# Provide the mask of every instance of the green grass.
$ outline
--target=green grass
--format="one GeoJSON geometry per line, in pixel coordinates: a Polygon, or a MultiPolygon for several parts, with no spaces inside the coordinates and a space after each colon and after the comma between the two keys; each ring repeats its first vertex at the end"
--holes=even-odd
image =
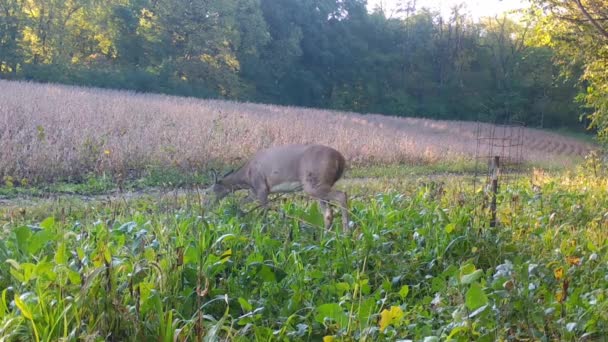
{"type": "MultiPolygon", "coordinates": [[[[14,199],[20,197],[43,197],[51,195],[77,195],[90,196],[101,195],[117,191],[120,187],[125,191],[139,191],[154,188],[185,188],[195,186],[203,187],[210,183],[209,173],[200,171],[188,172],[177,169],[150,167],[137,177],[133,177],[120,181],[111,176],[104,174],[100,175],[90,174],[79,181],[68,180],[30,185],[12,181],[9,187],[5,182],[0,188],[0,198],[14,199]]],[[[409,179],[428,175],[445,176],[464,174],[473,174],[476,169],[481,173],[485,172],[484,166],[470,161],[453,161],[448,163],[364,166],[357,166],[350,168],[345,172],[344,179],[373,178],[383,179],[390,178],[405,178],[409,179]]],[[[227,171],[229,168],[224,167],[219,170],[227,171]]],[[[563,168],[553,167],[554,170],[562,170],[563,168]]]]}
{"type": "Polygon", "coordinates": [[[42,197],[52,195],[79,195],[88,196],[101,195],[118,191],[120,186],[123,191],[134,191],[148,189],[154,187],[174,188],[179,187],[186,187],[196,185],[204,185],[209,183],[209,177],[205,174],[198,172],[186,172],[176,169],[168,169],[150,168],[144,172],[142,176],[121,180],[104,174],[100,175],[91,174],[78,181],[66,180],[49,183],[43,183],[32,185],[13,184],[0,186],[0,198],[4,198],[11,199],[26,196],[33,197],[42,197]]]}
{"type": "Polygon", "coordinates": [[[75,340],[168,341],[187,340],[276,341],[336,341],[453,340],[457,341],[536,340],[579,340],[605,336],[608,331],[608,267],[606,217],[608,198],[606,178],[581,172],[534,177],[534,186],[527,176],[502,187],[499,199],[499,227],[488,228],[489,215],[483,207],[483,197],[454,176],[441,181],[416,181],[395,184],[391,179],[377,179],[364,187],[348,185],[353,232],[345,236],[339,229],[339,216],[331,233],[322,230],[322,217],[313,201],[281,197],[265,217],[256,211],[243,215],[233,198],[209,208],[195,192],[92,202],[52,200],[26,208],[0,207],[0,339],[36,341],[75,340]]]}
{"type": "MultiPolygon", "coordinates": [[[[169,189],[194,187],[192,186],[204,187],[210,183],[210,173],[202,170],[194,170],[189,172],[176,168],[165,168],[150,166],[136,176],[118,179],[114,176],[105,174],[89,174],[78,180],[62,180],[50,183],[30,184],[16,180],[0,182],[0,198],[11,199],[22,197],[44,197],[62,195],[96,196],[121,191],[145,191],[151,188],[164,188],[169,189]]],[[[448,162],[440,162],[424,164],[403,164],[356,166],[348,168],[343,177],[344,180],[355,179],[405,179],[409,180],[428,176],[441,177],[478,174],[483,175],[487,173],[487,164],[461,159],[448,162]]],[[[529,172],[533,167],[537,167],[554,172],[565,171],[569,168],[551,163],[518,166],[519,172],[529,172]]],[[[217,168],[223,173],[234,167],[221,166],[217,168]]],[[[582,162],[584,158],[578,158],[577,162],[582,162]]]]}
{"type": "Polygon", "coordinates": [[[405,164],[383,165],[377,165],[357,167],[348,170],[345,176],[347,178],[390,178],[409,177],[448,174],[470,174],[474,173],[476,169],[482,172],[485,165],[476,164],[472,161],[462,160],[455,160],[451,162],[441,162],[430,164],[405,164]]]}

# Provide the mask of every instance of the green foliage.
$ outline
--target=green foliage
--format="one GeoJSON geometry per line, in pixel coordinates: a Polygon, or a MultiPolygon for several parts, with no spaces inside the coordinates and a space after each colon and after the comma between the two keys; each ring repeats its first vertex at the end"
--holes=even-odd
{"type": "Polygon", "coordinates": [[[537,174],[531,182],[525,178],[501,188],[499,199],[499,227],[487,228],[488,216],[479,199],[464,189],[459,179],[446,184],[442,192],[413,185],[352,198],[351,206],[354,229],[352,237],[343,236],[336,223],[333,232],[323,232],[317,207],[302,201],[284,200],[265,216],[232,216],[229,200],[214,209],[200,206],[198,196],[188,196],[95,203],[69,204],[69,212],[59,204],[37,213],[34,207],[19,218],[0,208],[0,333],[0,340],[28,340],[95,339],[108,335],[120,340],[195,340],[197,336],[210,340],[363,340],[488,341],[514,339],[571,340],[604,336],[608,330],[606,286],[608,236],[605,230],[608,199],[605,177],[594,177],[592,169],[582,168],[579,172],[555,176],[537,174]]]}
{"type": "Polygon", "coordinates": [[[556,61],[561,65],[563,74],[567,77],[580,80],[584,90],[577,99],[589,109],[586,116],[590,128],[596,131],[600,141],[608,144],[608,79],[606,71],[608,67],[608,51],[606,47],[608,43],[608,4],[604,1],[576,0],[570,1],[548,0],[533,0],[532,20],[536,21],[535,44],[542,46],[550,46],[556,53],[556,61]]]}
{"type": "MultiPolygon", "coordinates": [[[[369,13],[363,0],[228,0],[190,1],[114,0],[99,2],[84,0],[0,0],[0,77],[134,90],[211,98],[220,98],[406,116],[505,122],[511,120],[523,121],[530,126],[583,128],[578,119],[580,110],[573,101],[580,88],[571,79],[563,83],[552,63],[556,47],[529,43],[530,32],[539,28],[504,18],[485,19],[476,24],[457,7],[447,19],[427,9],[409,9],[404,16],[388,17],[380,11],[369,13]]],[[[585,100],[600,112],[605,108],[602,84],[604,66],[597,57],[588,64],[585,75],[592,83],[585,100]]],[[[594,127],[603,128],[600,114],[592,117],[594,127]]]]}

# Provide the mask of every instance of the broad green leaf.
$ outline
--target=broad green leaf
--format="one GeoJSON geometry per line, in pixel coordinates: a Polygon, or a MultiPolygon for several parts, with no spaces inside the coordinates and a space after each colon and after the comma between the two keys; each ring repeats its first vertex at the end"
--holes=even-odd
{"type": "Polygon", "coordinates": [[[313,226],[320,227],[324,227],[324,222],[323,213],[321,213],[318,203],[316,201],[311,204],[309,211],[304,213],[302,219],[306,222],[313,226]]]}
{"type": "Polygon", "coordinates": [[[14,230],[15,235],[18,247],[23,252],[27,252],[27,247],[29,243],[30,236],[32,235],[31,229],[25,226],[22,226],[15,229],[14,230]]]}
{"type": "Polygon", "coordinates": [[[431,281],[431,287],[433,291],[438,292],[444,291],[444,290],[446,287],[446,281],[443,279],[438,277],[434,277],[431,281]]]}
{"type": "Polygon", "coordinates": [[[286,272],[279,268],[273,265],[266,264],[257,262],[252,262],[249,266],[253,268],[256,275],[264,281],[269,282],[279,282],[287,276],[286,272]]]}
{"type": "Polygon", "coordinates": [[[146,314],[149,311],[154,311],[156,304],[157,296],[154,291],[154,284],[149,282],[142,282],[137,285],[140,291],[141,305],[141,311],[142,315],[146,314]]]}
{"type": "Polygon", "coordinates": [[[325,275],[324,274],[324,273],[319,270],[313,270],[307,273],[310,278],[317,279],[323,279],[325,275]]]}
{"type": "Polygon", "coordinates": [[[68,274],[67,272],[68,278],[72,284],[79,285],[81,284],[81,278],[79,273],[70,269],[68,269],[68,274]]]}
{"type": "Polygon", "coordinates": [[[184,254],[184,264],[187,264],[198,263],[200,257],[200,253],[198,249],[197,248],[192,246],[188,246],[184,254]]]}
{"type": "Polygon", "coordinates": [[[272,269],[266,265],[262,265],[259,270],[258,274],[264,281],[269,282],[276,282],[277,280],[274,273],[272,269]]]}
{"type": "Polygon", "coordinates": [[[362,302],[359,308],[358,317],[358,319],[362,327],[367,327],[371,322],[370,318],[375,311],[376,309],[376,300],[373,298],[368,298],[362,302]]]}
{"type": "Polygon", "coordinates": [[[27,251],[31,254],[35,254],[49,242],[55,239],[55,234],[49,230],[46,229],[39,231],[34,234],[30,237],[28,246],[27,251]]]}
{"type": "Polygon", "coordinates": [[[461,280],[460,278],[462,284],[470,284],[478,280],[483,274],[482,270],[477,270],[472,273],[461,276],[461,280]]]}
{"type": "Polygon", "coordinates": [[[457,336],[462,333],[464,335],[469,330],[468,326],[457,326],[453,328],[448,336],[448,340],[452,338],[457,336]]]}
{"type": "Polygon", "coordinates": [[[111,264],[112,258],[109,248],[105,248],[103,251],[103,255],[104,259],[107,264],[111,264]]]}
{"type": "Polygon", "coordinates": [[[45,230],[50,230],[54,227],[55,223],[55,221],[54,217],[51,216],[42,221],[39,226],[45,230]]]}
{"type": "Polygon", "coordinates": [[[466,275],[472,273],[476,270],[475,265],[471,264],[472,263],[468,263],[462,266],[461,267],[459,271],[460,272],[460,276],[466,275]]]}
{"type": "Polygon", "coordinates": [[[116,231],[118,231],[122,233],[130,233],[134,230],[133,229],[137,227],[137,223],[132,221],[131,222],[127,222],[121,225],[116,231]]]}
{"type": "Polygon", "coordinates": [[[335,283],[336,293],[341,296],[344,295],[345,292],[350,291],[351,287],[348,283],[344,282],[335,283]]]}
{"type": "Polygon", "coordinates": [[[405,299],[407,296],[409,292],[409,288],[408,285],[403,285],[400,290],[399,293],[400,297],[403,299],[405,299]]]}
{"type": "Polygon", "coordinates": [[[16,269],[11,269],[11,274],[13,274],[17,279],[19,275],[21,278],[20,282],[26,283],[35,278],[36,278],[37,274],[35,273],[35,269],[36,265],[32,263],[22,263],[18,272],[16,269]]]}
{"type": "Polygon", "coordinates": [[[448,234],[452,233],[455,230],[456,226],[454,223],[450,223],[446,225],[445,230],[446,233],[448,234]]]}
{"type": "Polygon", "coordinates": [[[76,250],[79,260],[83,260],[85,256],[85,252],[83,248],[81,247],[77,247],[76,250]]]}
{"type": "Polygon", "coordinates": [[[37,277],[43,277],[43,276],[52,281],[56,279],[56,274],[53,269],[55,265],[53,263],[49,262],[39,262],[35,267],[34,271],[37,277]]]}
{"type": "Polygon", "coordinates": [[[488,299],[482,288],[480,284],[476,282],[471,285],[465,296],[465,301],[466,305],[469,310],[475,310],[487,304],[488,303],[488,299]]]}
{"type": "Polygon", "coordinates": [[[341,327],[345,327],[348,323],[348,317],[338,303],[329,303],[318,306],[316,309],[315,320],[320,323],[324,323],[326,318],[331,320],[337,323],[341,327]]]}
{"type": "Polygon", "coordinates": [[[21,283],[25,283],[26,281],[24,273],[19,269],[11,268],[9,271],[12,276],[18,281],[21,283]]]}
{"type": "Polygon", "coordinates": [[[251,312],[253,309],[252,305],[245,299],[239,296],[238,301],[240,304],[243,311],[247,312],[251,312]]]}
{"type": "Polygon", "coordinates": [[[58,246],[56,251],[54,261],[55,259],[55,263],[61,265],[66,263],[67,262],[66,249],[64,244],[62,243],[61,242],[58,246]]]}
{"type": "Polygon", "coordinates": [[[371,290],[371,286],[369,284],[369,279],[361,279],[358,283],[361,293],[365,295],[369,294],[371,290]]]}

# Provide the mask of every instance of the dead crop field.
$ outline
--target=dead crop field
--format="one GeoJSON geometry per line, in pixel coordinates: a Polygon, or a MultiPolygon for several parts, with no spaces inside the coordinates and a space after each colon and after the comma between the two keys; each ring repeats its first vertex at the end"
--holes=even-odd
{"type": "MultiPolygon", "coordinates": [[[[598,163],[581,163],[571,170],[537,170],[502,184],[496,196],[496,226],[492,226],[486,193],[466,184],[470,174],[428,174],[431,165],[462,165],[477,153],[477,123],[400,118],[243,103],[227,102],[51,85],[0,81],[0,341],[391,341],[592,341],[608,335],[608,170],[598,163]],[[349,229],[343,231],[336,216],[332,230],[324,230],[323,214],[317,202],[301,196],[275,197],[268,212],[261,212],[257,203],[243,204],[236,195],[211,205],[197,187],[143,186],[132,191],[96,191],[108,177],[162,166],[182,179],[205,168],[238,163],[264,145],[317,142],[341,149],[352,165],[349,179],[337,186],[348,191],[349,229]],[[423,177],[390,177],[400,169],[422,170],[423,177]],[[98,174],[81,182],[49,182],[98,174]],[[8,182],[42,183],[13,189],[8,182]],[[18,196],[3,198],[3,189],[18,196]],[[408,169],[397,162],[417,165],[408,169]]],[[[583,141],[538,130],[524,130],[525,160],[542,166],[575,164],[595,146],[583,141]]],[[[482,125],[485,136],[494,126],[482,125]]]]}
{"type": "MultiPolygon", "coordinates": [[[[186,170],[200,170],[209,166],[239,163],[260,148],[276,144],[316,142],[329,145],[341,150],[352,165],[409,163],[420,164],[470,160],[475,156],[479,126],[485,135],[492,130],[492,125],[468,122],[389,117],[371,114],[366,115],[333,111],[144,94],[130,92],[0,80],[0,178],[25,179],[33,181],[50,181],[69,178],[76,179],[87,173],[129,174],[150,166],[171,167],[186,170]]],[[[591,143],[545,131],[525,128],[523,157],[526,162],[547,165],[570,165],[595,147],[591,143]]]]}

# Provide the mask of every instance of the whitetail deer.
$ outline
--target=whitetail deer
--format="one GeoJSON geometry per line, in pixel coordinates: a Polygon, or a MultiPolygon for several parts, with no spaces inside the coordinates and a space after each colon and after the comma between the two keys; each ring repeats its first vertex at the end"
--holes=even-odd
{"type": "Polygon", "coordinates": [[[214,178],[214,184],[205,191],[214,193],[218,201],[234,191],[245,189],[249,190],[249,200],[257,199],[265,210],[268,206],[268,194],[273,193],[283,193],[303,191],[311,197],[317,199],[324,214],[325,229],[330,229],[333,219],[333,215],[330,205],[330,200],[338,203],[341,209],[343,229],[345,231],[349,230],[348,217],[347,196],[345,192],[332,189],[333,185],[342,177],[346,164],[343,155],[335,149],[321,145],[286,145],[263,149],[258,152],[239,169],[226,175],[221,179],[214,178]]]}

